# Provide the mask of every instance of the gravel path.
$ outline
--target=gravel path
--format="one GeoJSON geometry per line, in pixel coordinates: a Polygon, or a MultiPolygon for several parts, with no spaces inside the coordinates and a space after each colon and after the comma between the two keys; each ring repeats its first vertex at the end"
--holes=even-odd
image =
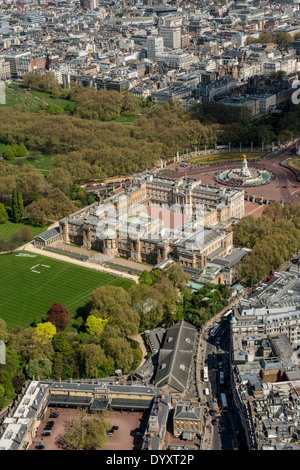
{"type": "Polygon", "coordinates": [[[18,250],[24,250],[44,256],[67,262],[89,268],[102,271],[113,275],[117,275],[133,280],[137,283],[139,278],[138,276],[129,274],[125,272],[120,273],[115,269],[111,269],[95,264],[96,263],[85,262],[56,253],[45,250],[38,249],[33,246],[32,242],[29,243],[18,248],[18,250]]]}

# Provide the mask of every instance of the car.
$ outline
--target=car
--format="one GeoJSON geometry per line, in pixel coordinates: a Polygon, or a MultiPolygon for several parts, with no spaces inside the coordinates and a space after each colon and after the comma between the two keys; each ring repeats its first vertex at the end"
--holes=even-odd
{"type": "Polygon", "coordinates": [[[119,428],[119,426],[114,426],[116,425],[112,426],[112,430],[118,430],[119,428]]]}
{"type": "Polygon", "coordinates": [[[108,431],[107,434],[107,436],[113,436],[114,434],[114,432],[112,431],[108,431]]]}
{"type": "Polygon", "coordinates": [[[45,442],[40,441],[42,442],[38,442],[36,445],[36,449],[39,450],[43,450],[45,446],[44,443],[45,442]]]}
{"type": "Polygon", "coordinates": [[[52,431],[50,430],[44,430],[43,432],[43,436],[50,436],[52,431]]]}
{"type": "Polygon", "coordinates": [[[59,416],[59,412],[51,412],[50,417],[51,418],[58,418],[59,416]]]}

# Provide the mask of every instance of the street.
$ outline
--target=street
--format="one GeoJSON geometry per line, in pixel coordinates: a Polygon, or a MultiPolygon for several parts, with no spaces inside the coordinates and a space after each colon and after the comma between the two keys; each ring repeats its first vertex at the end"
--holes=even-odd
{"type": "Polygon", "coordinates": [[[208,388],[210,392],[207,398],[207,406],[205,414],[205,430],[202,448],[206,450],[236,450],[244,448],[243,433],[238,418],[235,412],[232,397],[230,379],[230,363],[229,359],[230,337],[230,325],[229,320],[219,320],[220,328],[216,335],[212,338],[209,333],[212,325],[202,332],[201,336],[202,368],[208,367],[208,382],[203,380],[203,374],[201,374],[201,379],[202,397],[204,393],[204,388],[208,388]],[[221,395],[225,396],[227,406],[222,402],[221,395]]]}

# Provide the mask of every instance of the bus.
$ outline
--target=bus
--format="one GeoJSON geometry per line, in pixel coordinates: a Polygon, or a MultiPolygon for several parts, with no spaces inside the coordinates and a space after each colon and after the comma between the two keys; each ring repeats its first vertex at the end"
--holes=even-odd
{"type": "Polygon", "coordinates": [[[224,385],[224,374],[221,370],[219,374],[220,385],[224,385]]]}
{"type": "Polygon", "coordinates": [[[221,324],[220,326],[220,323],[218,323],[211,329],[210,334],[211,337],[215,337],[218,332],[219,332],[221,324]]]}
{"type": "Polygon", "coordinates": [[[233,310],[231,310],[227,311],[223,316],[222,319],[225,320],[229,319],[230,315],[231,317],[232,311],[233,310]]]}
{"type": "Polygon", "coordinates": [[[203,379],[206,383],[208,380],[208,367],[204,367],[203,372],[203,379]]]}
{"type": "Polygon", "coordinates": [[[226,395],[225,393],[221,393],[221,397],[222,409],[223,411],[227,411],[228,406],[227,403],[226,395]]]}

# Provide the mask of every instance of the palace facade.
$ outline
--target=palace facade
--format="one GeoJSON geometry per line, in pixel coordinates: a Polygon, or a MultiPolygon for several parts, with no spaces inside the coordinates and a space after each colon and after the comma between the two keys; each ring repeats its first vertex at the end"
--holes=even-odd
{"type": "MultiPolygon", "coordinates": [[[[103,201],[95,203],[61,220],[59,224],[59,237],[63,242],[98,251],[109,257],[120,257],[156,265],[168,259],[172,259],[182,265],[197,268],[205,267],[208,255],[211,260],[215,256],[226,255],[232,247],[232,225],[244,215],[244,191],[231,188],[222,188],[203,185],[200,181],[188,178],[174,179],[144,175],[132,180],[130,188],[103,201]]],[[[35,238],[35,245],[43,248],[45,233],[35,238]]],[[[51,238],[47,241],[51,244],[51,238]]]]}

